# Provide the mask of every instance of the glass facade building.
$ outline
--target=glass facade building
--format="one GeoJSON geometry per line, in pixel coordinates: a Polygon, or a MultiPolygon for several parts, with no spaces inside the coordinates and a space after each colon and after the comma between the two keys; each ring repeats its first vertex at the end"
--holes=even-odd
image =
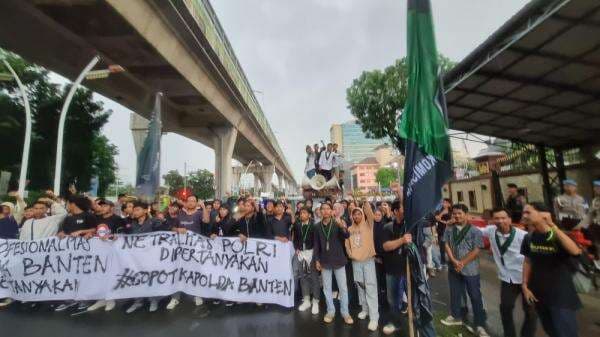
{"type": "Polygon", "coordinates": [[[387,138],[379,139],[371,139],[366,137],[362,130],[360,125],[354,121],[350,121],[345,123],[332,125],[330,130],[331,138],[331,142],[338,143],[345,162],[356,163],[366,158],[374,156],[374,149],[378,146],[389,142],[387,138]]]}

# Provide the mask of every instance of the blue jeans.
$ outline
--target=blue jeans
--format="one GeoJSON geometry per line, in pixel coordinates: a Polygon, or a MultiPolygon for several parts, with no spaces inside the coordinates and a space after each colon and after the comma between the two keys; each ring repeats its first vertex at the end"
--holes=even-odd
{"type": "Polygon", "coordinates": [[[332,289],[332,275],[335,274],[336,282],[338,288],[340,300],[340,311],[343,316],[349,316],[348,303],[348,293],[345,267],[344,266],[337,269],[322,269],[323,289],[325,297],[327,309],[327,314],[335,314],[335,308],[333,300],[332,289]]]}
{"type": "Polygon", "coordinates": [[[536,306],[536,310],[541,323],[544,330],[549,337],[577,337],[578,335],[576,315],[576,311],[572,309],[560,308],[559,307],[547,306],[541,304],[536,306]]]}
{"type": "Polygon", "coordinates": [[[387,291],[386,291],[389,310],[387,319],[387,323],[400,323],[400,309],[403,302],[403,298],[406,288],[406,282],[405,277],[397,275],[386,274],[386,285],[387,291]]]}
{"type": "Polygon", "coordinates": [[[450,290],[451,314],[454,318],[460,319],[464,319],[462,307],[464,292],[466,291],[470,299],[473,310],[475,327],[485,327],[486,319],[486,314],[483,305],[482,295],[480,289],[480,275],[470,276],[465,276],[456,272],[453,270],[449,270],[448,273],[449,286],[450,290]]]}
{"type": "Polygon", "coordinates": [[[361,304],[363,312],[368,312],[370,321],[379,321],[378,300],[378,294],[375,264],[374,258],[370,258],[365,261],[352,261],[354,281],[356,285],[358,292],[359,301],[361,304]]]}

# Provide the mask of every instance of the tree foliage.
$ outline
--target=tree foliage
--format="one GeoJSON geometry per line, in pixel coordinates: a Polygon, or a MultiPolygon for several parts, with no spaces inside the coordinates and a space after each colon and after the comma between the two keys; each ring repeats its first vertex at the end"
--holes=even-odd
{"type": "MultiPolygon", "coordinates": [[[[383,70],[364,71],[352,84],[347,90],[347,96],[348,108],[361,126],[363,131],[367,137],[377,139],[388,137],[396,148],[403,151],[403,143],[396,130],[396,125],[406,102],[408,91],[408,66],[405,58],[401,58],[383,70]]],[[[454,63],[440,54],[438,61],[443,72],[452,68],[454,63]]]]}
{"type": "MultiPolygon", "coordinates": [[[[76,91],[69,109],[65,126],[63,154],[62,189],[64,193],[69,183],[74,183],[79,191],[89,191],[92,177],[99,177],[99,195],[103,195],[109,185],[114,181],[116,166],[114,158],[118,151],[101,132],[103,126],[107,123],[111,110],[105,110],[101,102],[94,101],[92,92],[82,87],[76,91]]],[[[4,58],[11,64],[27,88],[27,94],[30,102],[32,117],[32,137],[28,173],[28,190],[47,189],[53,183],[58,125],[61,108],[69,86],[62,87],[50,81],[48,71],[34,65],[13,54],[0,50],[0,59],[4,58]]],[[[15,81],[0,82],[0,141],[5,146],[0,161],[0,169],[12,172],[11,187],[16,187],[20,166],[24,139],[25,115],[20,92],[15,81]]],[[[9,72],[1,63],[0,72],[9,72]]]]}
{"type": "Polygon", "coordinates": [[[376,176],[376,180],[380,185],[383,188],[389,188],[392,182],[396,181],[398,179],[397,175],[397,171],[395,169],[386,167],[382,167],[377,171],[376,176]]]}
{"type": "MultiPolygon", "coordinates": [[[[213,198],[215,194],[214,183],[214,174],[205,169],[190,172],[187,177],[187,186],[192,192],[196,196],[201,199],[206,199],[213,198]]],[[[163,175],[164,183],[169,186],[169,194],[175,196],[179,190],[181,190],[184,186],[184,177],[176,170],[170,170],[167,174],[163,175]]]]}

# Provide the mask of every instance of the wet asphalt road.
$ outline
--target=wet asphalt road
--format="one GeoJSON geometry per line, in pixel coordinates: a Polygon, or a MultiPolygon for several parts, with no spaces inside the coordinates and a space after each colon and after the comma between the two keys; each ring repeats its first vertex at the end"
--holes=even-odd
{"type": "MultiPolygon", "coordinates": [[[[352,326],[346,326],[338,316],[333,324],[327,325],[322,324],[323,307],[320,315],[314,316],[307,312],[301,313],[293,309],[287,309],[273,305],[258,307],[252,304],[243,304],[230,307],[208,303],[196,309],[189,298],[172,311],[165,311],[166,299],[161,302],[161,310],[154,313],[147,312],[147,307],[130,315],[124,314],[124,304],[109,313],[101,311],[71,317],[69,313],[54,313],[46,303],[34,312],[19,305],[14,305],[0,312],[0,336],[13,337],[35,337],[74,336],[107,337],[123,336],[146,337],[163,336],[172,337],[188,336],[243,337],[266,336],[289,337],[317,337],[384,336],[381,329],[377,332],[368,332],[367,321],[358,321],[356,315],[359,310],[355,304],[351,310],[356,323],[352,326]]],[[[503,336],[498,309],[499,303],[499,282],[496,277],[495,268],[491,260],[484,256],[482,260],[482,290],[488,315],[488,326],[490,334],[494,336],[503,336]]],[[[579,314],[580,337],[600,336],[600,327],[594,323],[600,321],[600,296],[582,296],[585,307],[579,314]]],[[[435,311],[445,316],[447,312],[448,294],[446,274],[443,272],[431,281],[435,311]]],[[[517,327],[523,321],[519,302],[515,312],[517,327]]],[[[396,336],[408,336],[405,332],[400,331],[396,336]]],[[[537,336],[544,336],[540,326],[537,336]]]]}

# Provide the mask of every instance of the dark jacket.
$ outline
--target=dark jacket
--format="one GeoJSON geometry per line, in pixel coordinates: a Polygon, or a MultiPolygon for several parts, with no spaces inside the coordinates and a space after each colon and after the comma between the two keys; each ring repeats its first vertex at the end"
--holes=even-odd
{"type": "Polygon", "coordinates": [[[345,239],[349,238],[349,233],[338,227],[332,218],[330,225],[326,226],[323,225],[322,221],[315,225],[314,229],[315,237],[313,251],[314,260],[319,262],[323,268],[332,269],[336,269],[345,266],[347,263],[347,259],[344,246],[345,239]],[[329,233],[329,238],[328,240],[325,233],[329,233]],[[329,248],[327,251],[327,241],[329,244],[329,248]],[[330,230],[328,227],[332,226],[330,230]]]}
{"type": "Polygon", "coordinates": [[[226,218],[219,221],[214,221],[211,223],[210,234],[215,234],[219,236],[230,236],[234,235],[233,231],[236,222],[232,217],[228,216],[226,218]]]}
{"type": "Polygon", "coordinates": [[[233,235],[237,235],[241,234],[249,238],[265,238],[266,221],[266,217],[262,212],[258,212],[253,215],[249,218],[243,217],[236,221],[233,227],[232,232],[233,235]]]}
{"type": "Polygon", "coordinates": [[[137,220],[133,220],[133,221],[130,228],[128,232],[128,234],[136,234],[147,233],[156,231],[160,230],[162,223],[157,219],[147,217],[144,222],[140,224],[137,220]]]}
{"type": "Polygon", "coordinates": [[[19,228],[18,224],[15,219],[11,216],[9,216],[1,219],[0,220],[0,239],[16,239],[18,238],[19,228]]]}
{"type": "Polygon", "coordinates": [[[315,235],[315,226],[312,220],[309,220],[307,226],[309,227],[302,228],[302,222],[298,219],[294,224],[292,230],[292,239],[295,250],[308,250],[313,249],[314,245],[315,235]]]}

